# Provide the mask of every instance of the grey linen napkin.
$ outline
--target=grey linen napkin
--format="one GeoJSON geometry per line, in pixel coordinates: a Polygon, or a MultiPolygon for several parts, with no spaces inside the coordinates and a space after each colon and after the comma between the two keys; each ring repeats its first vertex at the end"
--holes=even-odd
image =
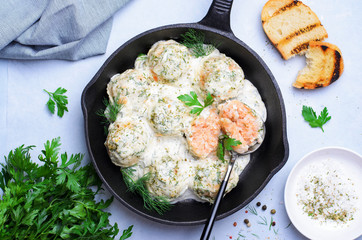
{"type": "Polygon", "coordinates": [[[0,0],[0,58],[11,59],[54,59],[77,60],[105,53],[112,26],[112,16],[117,11],[129,0],[0,0]]]}

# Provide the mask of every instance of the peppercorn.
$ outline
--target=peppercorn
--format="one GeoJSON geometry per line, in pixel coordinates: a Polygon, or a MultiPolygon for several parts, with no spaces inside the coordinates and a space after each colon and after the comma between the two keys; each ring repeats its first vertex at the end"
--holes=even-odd
{"type": "Polygon", "coordinates": [[[244,219],[244,223],[247,224],[249,223],[249,220],[248,219],[244,219]]]}
{"type": "Polygon", "coordinates": [[[266,204],[265,206],[264,204],[262,207],[262,210],[266,210],[267,208],[266,204]]]}
{"type": "Polygon", "coordinates": [[[262,205],[260,204],[262,203],[258,202],[256,204],[258,207],[262,205]]]}
{"type": "Polygon", "coordinates": [[[276,212],[275,208],[274,210],[273,208],[271,211],[271,214],[275,214],[276,212]]]}

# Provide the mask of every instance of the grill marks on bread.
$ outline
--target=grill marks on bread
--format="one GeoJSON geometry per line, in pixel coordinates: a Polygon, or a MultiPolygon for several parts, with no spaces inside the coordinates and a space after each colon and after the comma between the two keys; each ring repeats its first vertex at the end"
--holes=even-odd
{"type": "MultiPolygon", "coordinates": [[[[283,6],[277,10],[271,15],[269,13],[269,16],[265,16],[265,19],[262,19],[262,23],[263,23],[270,18],[275,16],[295,6],[299,4],[301,2],[297,1],[289,1],[291,2],[284,6],[283,6]]],[[[273,5],[276,8],[279,6],[273,5]]],[[[281,4],[284,4],[282,3],[284,2],[280,1],[281,4]]]]}
{"type": "Polygon", "coordinates": [[[289,0],[269,0],[263,8],[261,17],[264,30],[267,36],[278,50],[284,59],[288,59],[294,55],[304,53],[308,47],[310,41],[320,41],[327,37],[328,35],[315,13],[310,8],[299,1],[289,0]]]}
{"type": "Polygon", "coordinates": [[[307,62],[307,66],[300,71],[295,82],[294,82],[293,86],[297,88],[312,89],[321,87],[325,87],[336,81],[342,73],[344,69],[344,64],[341,52],[339,48],[335,45],[330,43],[313,41],[309,43],[309,47],[306,53],[307,62]]]}

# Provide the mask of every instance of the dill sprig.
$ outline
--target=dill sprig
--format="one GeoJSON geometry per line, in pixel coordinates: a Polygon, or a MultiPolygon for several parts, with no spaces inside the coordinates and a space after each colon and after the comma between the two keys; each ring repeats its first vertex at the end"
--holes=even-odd
{"type": "Polygon", "coordinates": [[[258,214],[256,208],[253,206],[248,205],[247,208],[251,213],[257,216],[258,214]]]}
{"type": "Polygon", "coordinates": [[[271,218],[269,226],[269,230],[270,232],[273,222],[273,217],[271,215],[271,218]]]}
{"type": "Polygon", "coordinates": [[[259,217],[262,221],[263,222],[258,221],[257,223],[263,225],[267,225],[267,220],[265,216],[261,217],[260,215],[259,217]]]}
{"type": "Polygon", "coordinates": [[[258,234],[253,233],[250,234],[254,236],[259,239],[261,238],[257,235],[258,234]]]}
{"type": "Polygon", "coordinates": [[[185,34],[181,34],[182,41],[181,43],[185,46],[190,49],[193,55],[198,58],[199,57],[205,56],[209,55],[212,51],[214,51],[216,47],[214,45],[208,44],[204,44],[205,38],[204,34],[202,32],[194,30],[195,29],[188,29],[188,30],[185,34]]]}
{"type": "Polygon", "coordinates": [[[128,189],[133,193],[139,194],[142,198],[144,202],[144,206],[147,210],[151,211],[155,211],[159,214],[161,215],[167,211],[171,209],[172,205],[165,197],[156,196],[156,197],[152,196],[146,186],[146,182],[150,179],[150,174],[148,173],[144,175],[140,178],[136,180],[132,179],[134,169],[128,168],[122,168],[121,170],[123,178],[124,181],[128,189]]]}
{"type": "Polygon", "coordinates": [[[292,223],[291,221],[285,228],[286,229],[290,227],[292,223]]]}
{"type": "Polygon", "coordinates": [[[105,107],[105,109],[100,109],[95,113],[99,116],[104,118],[103,119],[102,124],[110,124],[114,122],[115,122],[116,119],[118,114],[124,105],[121,103],[119,103],[118,99],[115,99],[112,104],[112,102],[108,101],[108,99],[104,98],[103,103],[105,107]]]}

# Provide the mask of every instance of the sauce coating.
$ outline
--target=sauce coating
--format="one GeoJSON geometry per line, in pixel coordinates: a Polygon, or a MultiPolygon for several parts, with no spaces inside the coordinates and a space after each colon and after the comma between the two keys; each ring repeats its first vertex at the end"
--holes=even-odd
{"type": "MultiPolygon", "coordinates": [[[[155,42],[146,55],[139,56],[135,61],[135,67],[112,77],[107,87],[110,102],[118,101],[123,104],[115,123],[110,125],[109,132],[105,145],[113,163],[121,167],[132,167],[136,179],[148,173],[152,176],[146,184],[151,194],[164,197],[173,202],[181,201],[186,199],[213,202],[226,170],[227,161],[230,157],[227,152],[225,156],[226,162],[217,158],[216,153],[220,136],[226,134],[243,142],[235,150],[241,153],[245,147],[256,143],[260,136],[260,122],[266,120],[266,111],[265,106],[255,86],[249,81],[245,79],[243,70],[234,60],[221,53],[216,49],[207,56],[197,58],[192,55],[190,50],[183,45],[173,40],[155,42]],[[209,92],[214,98],[213,104],[205,108],[199,116],[190,112],[192,107],[186,105],[176,97],[192,92],[196,93],[201,103],[209,92]],[[262,118],[257,118],[255,113],[262,118]]],[[[248,163],[251,156],[247,155],[238,157],[233,170],[227,191],[231,191],[238,183],[240,174],[248,163]]]]}

